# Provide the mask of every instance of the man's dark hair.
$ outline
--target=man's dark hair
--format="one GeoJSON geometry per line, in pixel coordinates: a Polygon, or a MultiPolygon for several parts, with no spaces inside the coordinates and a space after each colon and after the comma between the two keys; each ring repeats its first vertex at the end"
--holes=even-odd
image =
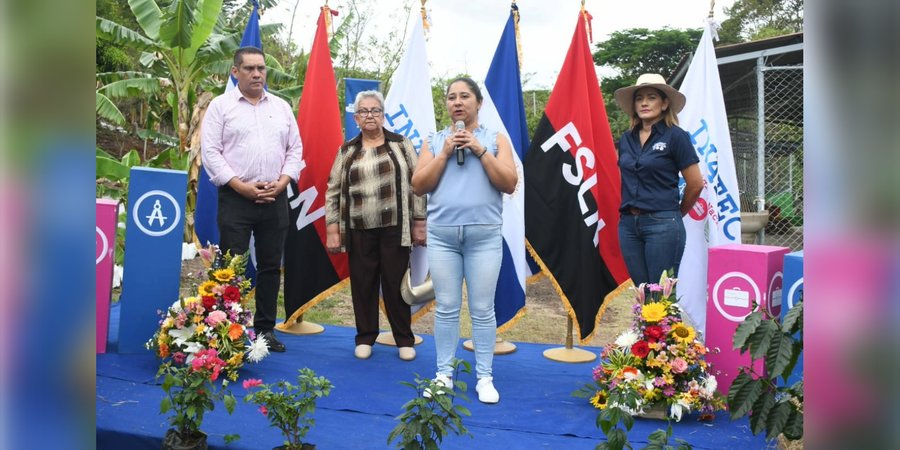
{"type": "Polygon", "coordinates": [[[256,47],[250,46],[240,47],[234,54],[234,59],[233,63],[235,68],[240,68],[243,60],[243,55],[248,54],[257,54],[265,56],[264,52],[260,49],[256,47]]]}

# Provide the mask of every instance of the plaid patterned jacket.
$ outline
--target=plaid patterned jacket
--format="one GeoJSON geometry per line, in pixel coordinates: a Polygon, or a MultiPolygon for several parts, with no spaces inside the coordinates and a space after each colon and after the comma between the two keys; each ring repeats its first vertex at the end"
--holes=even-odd
{"type": "Polygon", "coordinates": [[[410,140],[399,134],[384,130],[385,142],[389,149],[386,157],[366,169],[351,164],[362,149],[361,134],[344,143],[340,148],[331,169],[326,194],[326,225],[340,223],[341,237],[341,251],[346,251],[346,230],[393,224],[401,224],[401,246],[412,247],[411,228],[414,219],[424,219],[426,215],[426,201],[424,196],[413,195],[410,181],[417,161],[417,155],[410,140]],[[351,219],[351,204],[355,213],[351,219]]]}

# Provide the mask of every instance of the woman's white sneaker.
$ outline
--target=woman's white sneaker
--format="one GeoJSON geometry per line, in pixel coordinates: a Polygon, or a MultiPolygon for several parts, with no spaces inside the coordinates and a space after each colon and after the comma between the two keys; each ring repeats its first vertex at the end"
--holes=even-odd
{"type": "MultiPolygon", "coordinates": [[[[448,391],[453,391],[453,381],[449,376],[441,374],[437,374],[433,381],[434,384],[448,391]]],[[[432,398],[432,393],[430,389],[426,388],[423,393],[423,397],[428,398],[432,398]]],[[[438,390],[438,395],[442,391],[438,390]]]]}
{"type": "Polygon", "coordinates": [[[476,391],[478,394],[479,401],[483,403],[493,404],[499,402],[499,394],[492,382],[492,377],[482,377],[484,378],[479,378],[476,387],[476,391]]]}

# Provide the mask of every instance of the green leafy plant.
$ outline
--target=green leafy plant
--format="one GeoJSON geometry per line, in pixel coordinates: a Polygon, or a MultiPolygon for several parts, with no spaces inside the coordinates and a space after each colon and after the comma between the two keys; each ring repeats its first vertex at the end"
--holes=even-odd
{"type": "MultiPolygon", "coordinates": [[[[162,388],[166,395],[161,402],[160,409],[161,414],[172,412],[169,421],[173,428],[168,431],[163,442],[163,448],[180,448],[198,446],[207,439],[200,429],[206,412],[214,410],[216,402],[221,401],[229,414],[233,413],[236,403],[235,399],[228,389],[228,379],[217,379],[225,363],[215,355],[215,351],[203,351],[187,365],[175,365],[170,361],[161,365],[156,378],[163,377],[162,388]]],[[[238,439],[238,435],[225,435],[226,443],[238,439]]]]}
{"type": "Polygon", "coordinates": [[[760,309],[752,313],[738,326],[733,340],[735,349],[740,349],[741,353],[749,351],[752,360],[764,359],[764,374],[756,373],[751,366],[742,368],[729,389],[727,403],[732,419],[738,419],[748,414],[752,433],[757,434],[766,430],[767,439],[772,439],[783,433],[790,440],[800,439],[803,434],[803,380],[799,381],[788,387],[778,387],[777,380],[780,376],[786,381],[792,372],[803,349],[803,304],[801,299],[787,314],[780,325],[775,318],[769,317],[760,309]]]}
{"type": "Polygon", "coordinates": [[[262,384],[260,380],[255,379],[245,380],[243,384],[244,388],[253,391],[245,397],[245,401],[259,405],[259,411],[268,418],[271,425],[280,429],[285,439],[284,448],[294,450],[313,447],[301,441],[316,422],[311,416],[315,411],[317,400],[329,395],[333,385],[327,378],[318,375],[312,370],[308,368],[299,369],[296,385],[284,380],[279,381],[273,384],[262,384]]]}
{"type": "Polygon", "coordinates": [[[401,382],[415,390],[417,396],[402,406],[405,412],[396,418],[400,422],[390,433],[387,440],[388,445],[397,440],[396,446],[405,450],[437,449],[445,437],[451,432],[459,436],[471,435],[463,423],[463,417],[472,415],[463,405],[453,404],[457,398],[467,401],[467,384],[457,376],[460,372],[471,373],[471,365],[465,360],[453,359],[453,389],[449,389],[431,379],[424,379],[416,374],[414,383],[401,382]],[[434,394],[426,398],[423,394],[427,391],[434,394]]]}

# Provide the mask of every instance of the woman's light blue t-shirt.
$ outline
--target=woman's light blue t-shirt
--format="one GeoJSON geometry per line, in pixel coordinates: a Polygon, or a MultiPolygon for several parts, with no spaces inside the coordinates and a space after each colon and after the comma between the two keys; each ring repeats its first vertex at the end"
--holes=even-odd
{"type": "MultiPolygon", "coordinates": [[[[428,196],[428,222],[437,225],[447,226],[497,224],[502,224],[502,194],[491,183],[479,159],[467,148],[463,166],[457,164],[455,156],[449,159],[436,187],[428,196]]],[[[481,125],[472,132],[477,139],[492,155],[497,156],[497,132],[488,130],[481,125]]],[[[428,136],[429,150],[433,155],[442,150],[445,139],[454,131],[449,127],[428,136]]]]}

